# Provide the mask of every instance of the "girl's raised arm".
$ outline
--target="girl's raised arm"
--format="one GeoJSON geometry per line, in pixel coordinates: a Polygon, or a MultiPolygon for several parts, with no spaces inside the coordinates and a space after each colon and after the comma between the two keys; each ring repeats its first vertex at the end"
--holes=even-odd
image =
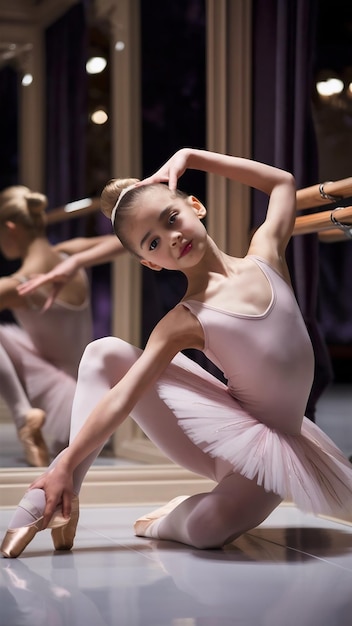
{"type": "Polygon", "coordinates": [[[275,246],[280,254],[284,251],[292,233],[296,212],[296,190],[294,178],[291,174],[281,169],[252,160],[208,151],[189,148],[182,148],[173,155],[155,174],[143,180],[140,184],[150,184],[160,182],[168,182],[170,189],[176,189],[178,180],[187,169],[194,169],[225,177],[261,191],[270,197],[265,223],[265,229],[259,234],[255,236],[256,245],[261,247],[265,243],[275,246]],[[265,242],[260,240],[265,236],[265,242]]]}

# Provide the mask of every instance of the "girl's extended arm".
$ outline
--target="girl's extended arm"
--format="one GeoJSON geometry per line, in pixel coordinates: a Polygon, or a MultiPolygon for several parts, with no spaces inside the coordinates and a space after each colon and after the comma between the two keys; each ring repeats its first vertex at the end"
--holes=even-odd
{"type": "Polygon", "coordinates": [[[116,255],[119,250],[122,246],[115,235],[100,235],[102,236],[90,237],[78,237],[61,242],[55,245],[54,247],[56,251],[65,253],[71,256],[74,255],[78,255],[78,259],[81,267],[87,267],[111,261],[116,255]]]}
{"type": "Polygon", "coordinates": [[[177,152],[152,176],[143,180],[140,184],[150,184],[158,182],[168,182],[169,188],[175,190],[178,180],[187,169],[194,169],[213,174],[220,175],[259,190],[270,196],[264,231],[257,231],[252,243],[259,247],[274,245],[277,249],[278,253],[282,254],[291,236],[294,224],[296,212],[296,191],[294,178],[291,174],[283,170],[249,159],[189,148],[183,148],[177,152]]]}
{"type": "Polygon", "coordinates": [[[64,284],[68,282],[73,275],[81,268],[101,264],[112,260],[125,251],[122,245],[115,235],[108,235],[95,238],[96,243],[86,248],[82,237],[72,247],[81,248],[79,252],[77,252],[60,263],[52,270],[46,274],[42,274],[26,282],[18,287],[18,293],[22,296],[33,292],[40,286],[49,282],[53,283],[53,287],[52,292],[45,305],[43,310],[47,310],[52,304],[64,284]]]}

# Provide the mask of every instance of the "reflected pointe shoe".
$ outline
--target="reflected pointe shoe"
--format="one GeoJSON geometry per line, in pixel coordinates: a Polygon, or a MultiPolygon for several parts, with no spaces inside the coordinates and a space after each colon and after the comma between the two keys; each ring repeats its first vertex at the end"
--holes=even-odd
{"type": "Polygon", "coordinates": [[[23,447],[26,461],[30,466],[39,467],[48,466],[50,461],[47,447],[42,435],[41,430],[45,420],[45,413],[41,409],[33,408],[26,414],[25,423],[18,431],[18,435],[23,447]]]}
{"type": "Polygon", "coordinates": [[[159,538],[157,530],[158,526],[158,522],[172,511],[185,500],[191,496],[182,495],[174,498],[166,504],[143,516],[137,519],[134,524],[134,531],[136,536],[152,538],[159,538]]]}
{"type": "MultiPolygon", "coordinates": [[[[77,525],[79,517],[79,503],[78,496],[73,496],[72,503],[71,514],[69,519],[63,517],[61,507],[56,509],[47,527],[52,529],[51,535],[54,544],[55,550],[70,550],[73,545],[77,525]]],[[[31,524],[20,528],[8,529],[2,542],[0,550],[3,556],[7,558],[14,558],[18,557],[38,532],[42,530],[43,516],[31,524]]]]}

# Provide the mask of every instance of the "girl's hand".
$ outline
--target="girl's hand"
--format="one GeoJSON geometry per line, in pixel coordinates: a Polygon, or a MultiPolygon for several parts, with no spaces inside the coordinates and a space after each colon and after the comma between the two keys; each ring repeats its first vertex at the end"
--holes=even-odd
{"type": "Polygon", "coordinates": [[[36,480],[30,485],[29,490],[34,489],[42,489],[45,493],[46,503],[42,529],[46,528],[52,517],[57,507],[61,504],[62,513],[65,518],[69,518],[71,513],[71,504],[74,493],[73,488],[72,474],[58,461],[56,465],[36,480]]]}
{"type": "Polygon", "coordinates": [[[189,157],[192,149],[184,148],[175,153],[160,169],[151,176],[144,179],[135,185],[137,186],[152,184],[163,182],[168,182],[169,189],[173,191],[177,189],[177,180],[183,175],[186,170],[189,157]]]}
{"type": "Polygon", "coordinates": [[[41,274],[29,280],[25,283],[19,285],[17,288],[19,295],[24,296],[30,294],[41,286],[49,282],[52,282],[52,290],[45,303],[42,309],[42,313],[46,311],[50,308],[64,285],[69,281],[79,268],[79,267],[74,256],[71,256],[60,263],[52,270],[45,274],[41,274]]]}

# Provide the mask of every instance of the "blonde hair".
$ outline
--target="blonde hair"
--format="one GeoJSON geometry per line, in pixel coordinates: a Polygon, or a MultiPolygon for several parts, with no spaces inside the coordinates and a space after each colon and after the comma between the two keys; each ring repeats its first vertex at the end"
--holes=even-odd
{"type": "Polygon", "coordinates": [[[104,188],[101,194],[101,209],[105,216],[111,219],[112,211],[121,194],[123,190],[132,185],[136,184],[139,180],[135,178],[129,178],[125,179],[111,179],[104,188]]]}
{"type": "Polygon", "coordinates": [[[46,222],[45,210],[48,204],[47,197],[41,193],[32,191],[24,186],[18,185],[9,187],[0,192],[0,222],[11,221],[22,224],[25,228],[33,230],[36,232],[41,233],[45,230],[46,222]]]}
{"type": "Polygon", "coordinates": [[[133,187],[140,180],[135,178],[129,178],[125,179],[111,179],[104,188],[101,194],[101,209],[105,216],[111,219],[112,213],[123,191],[129,187],[132,187],[122,197],[118,205],[118,210],[114,212],[114,222],[112,226],[115,233],[125,248],[138,257],[140,257],[131,246],[128,240],[125,236],[123,226],[124,218],[128,216],[137,196],[145,192],[145,186],[133,187]]]}

